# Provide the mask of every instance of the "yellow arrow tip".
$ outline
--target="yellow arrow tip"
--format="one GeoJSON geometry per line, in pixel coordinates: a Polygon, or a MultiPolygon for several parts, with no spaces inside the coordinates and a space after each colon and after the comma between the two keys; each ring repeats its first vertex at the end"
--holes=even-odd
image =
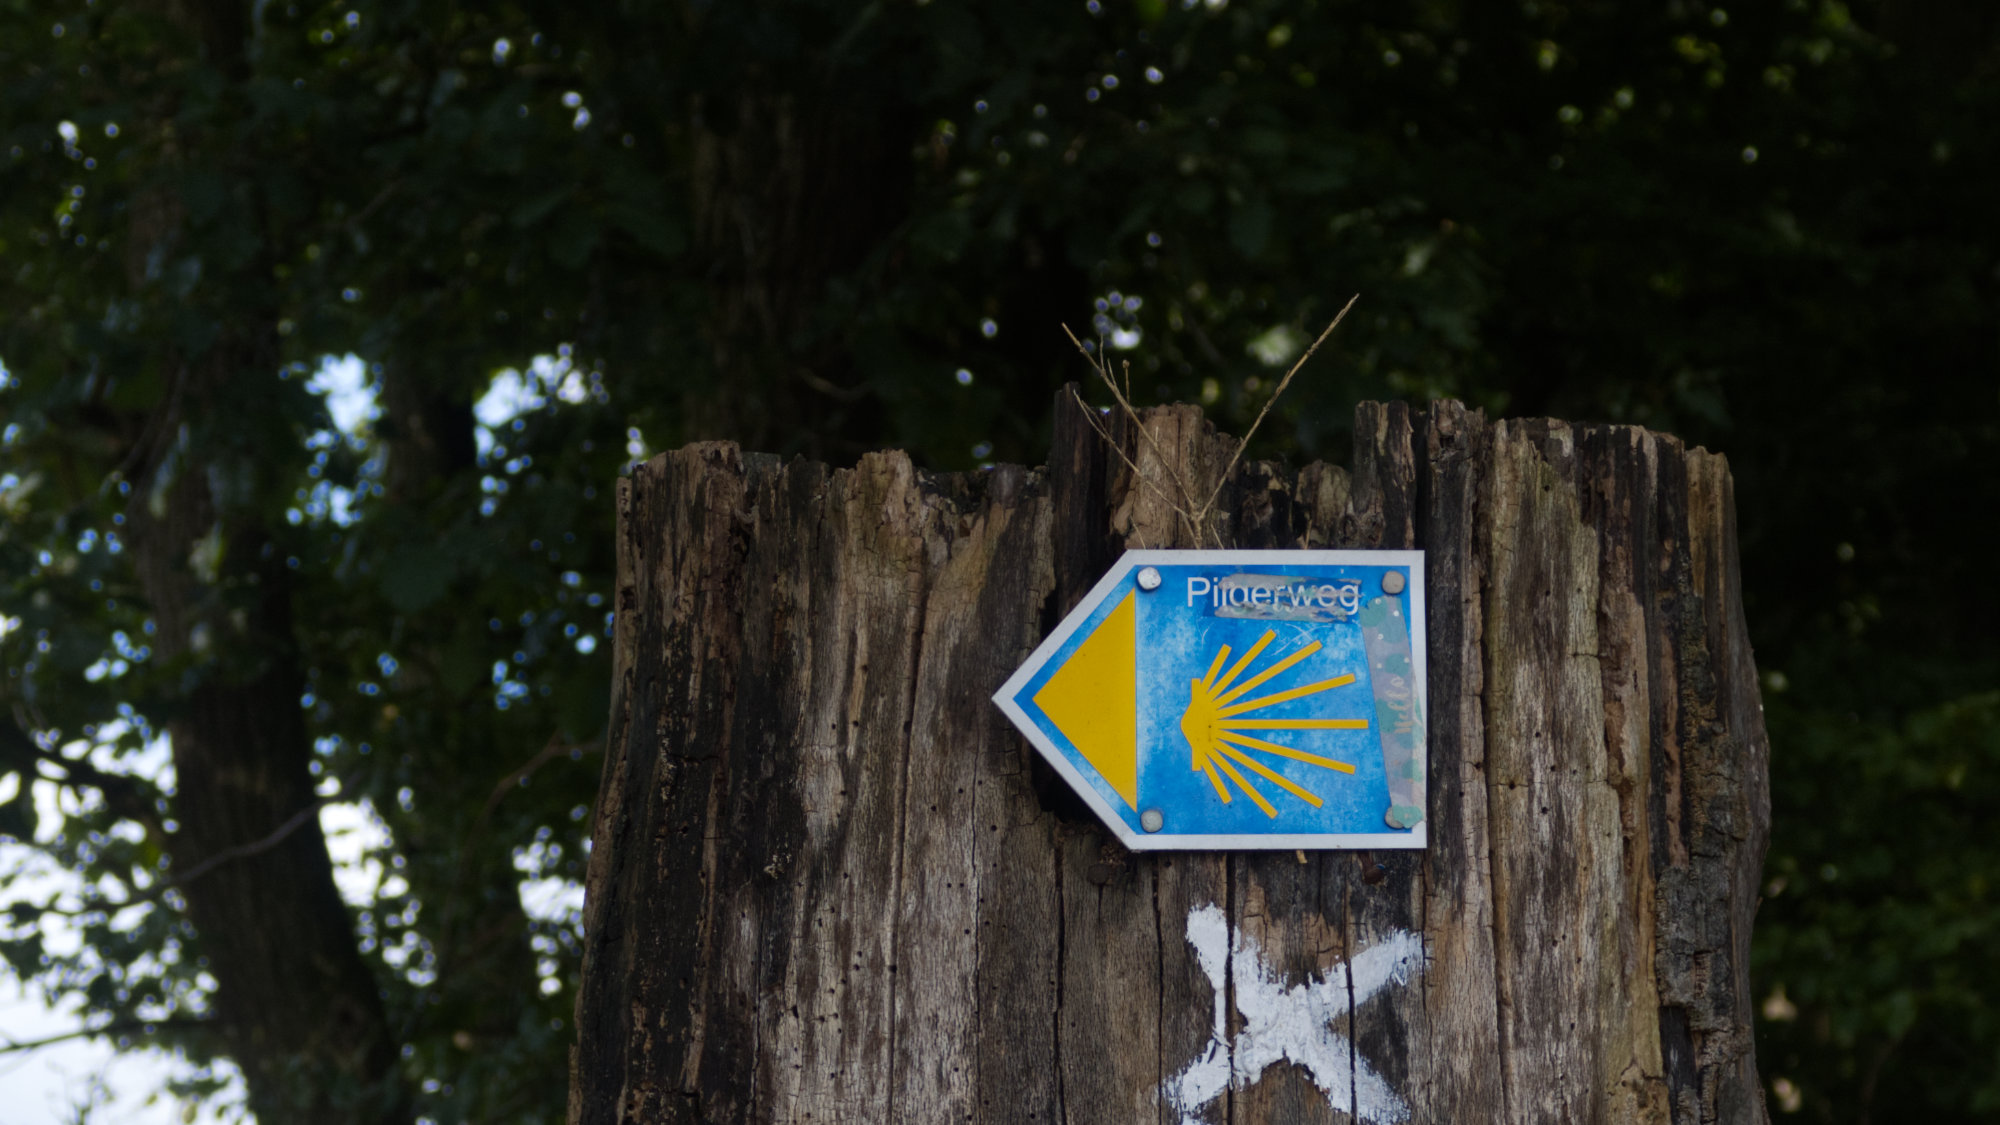
{"type": "Polygon", "coordinates": [[[1131,808],[1137,809],[1136,622],[1135,594],[1129,592],[1121,603],[1078,645],[1033,698],[1036,705],[1131,808]]]}

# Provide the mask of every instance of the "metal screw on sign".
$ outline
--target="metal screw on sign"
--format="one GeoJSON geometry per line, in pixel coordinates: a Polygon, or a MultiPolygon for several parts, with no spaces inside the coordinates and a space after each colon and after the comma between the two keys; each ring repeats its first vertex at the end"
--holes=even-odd
{"type": "Polygon", "coordinates": [[[1158,833],[1164,826],[1164,818],[1162,812],[1156,808],[1148,808],[1142,812],[1140,819],[1141,826],[1147,833],[1158,833]]]}
{"type": "Polygon", "coordinates": [[[1405,587],[1405,579],[1402,573],[1396,570],[1389,570],[1384,573],[1382,579],[1382,589],[1386,594],[1395,595],[1401,594],[1405,587]]]}
{"type": "Polygon", "coordinates": [[[1149,592],[1156,590],[1162,585],[1162,577],[1159,571],[1154,567],[1148,566],[1139,570],[1136,577],[1137,583],[1140,589],[1149,592]]]}

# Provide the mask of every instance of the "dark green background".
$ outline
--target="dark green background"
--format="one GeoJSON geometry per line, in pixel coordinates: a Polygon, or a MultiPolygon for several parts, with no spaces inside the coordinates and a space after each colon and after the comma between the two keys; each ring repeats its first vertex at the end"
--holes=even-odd
{"type": "MultiPolygon", "coordinates": [[[[1223,428],[1241,432],[1295,351],[1355,292],[1357,309],[1276,408],[1254,455],[1343,459],[1355,400],[1460,396],[1492,412],[1642,423],[1727,453],[1734,468],[1745,580],[1773,747],[1774,836],[1755,942],[1761,1072],[1804,1119],[1972,1121],[2000,1117],[2000,847],[1986,820],[2000,797],[2000,698],[1993,527],[2000,490],[2000,10],[1977,0],[1571,3],[1099,0],[445,4],[224,4],[0,2],[0,475],[0,611],[23,622],[0,642],[0,708],[23,733],[84,731],[128,703],[159,724],[193,677],[231,671],[144,661],[96,683],[80,674],[148,621],[124,555],[108,551],[137,448],[185,363],[239,346],[231,395],[189,438],[243,471],[214,487],[297,562],[294,620],[321,769],[385,816],[410,889],[357,919],[406,1054],[394,1081],[437,1120],[558,1121],[577,944],[560,923],[519,928],[556,991],[437,961],[435,978],[382,960],[384,945],[463,950],[469,898],[509,895],[517,854],[555,874],[578,872],[608,681],[608,648],[580,654],[567,628],[602,634],[611,563],[611,483],[632,454],[711,436],[842,462],[891,444],[942,470],[1042,458],[1053,391],[1088,371],[1059,331],[1141,333],[1125,359],[1138,401],[1201,400],[1223,428]],[[469,410],[495,374],[566,346],[587,395],[526,412],[477,456],[469,410]],[[384,413],[363,441],[307,449],[328,418],[304,381],[326,354],[358,354],[381,388],[384,413]],[[350,527],[309,506],[320,481],[368,491],[350,527]],[[555,756],[500,802],[494,784],[550,744],[584,748],[555,756]],[[424,480],[394,479],[417,440],[432,442],[424,480]]],[[[114,1022],[119,1042],[214,1056],[211,1028],[139,1018],[147,995],[202,1013],[196,958],[160,963],[164,942],[200,942],[167,907],[124,931],[86,912],[81,954],[46,955],[31,901],[15,903],[4,946],[13,968],[114,1022]]],[[[68,815],[49,851],[73,870],[123,881],[160,855],[103,809],[68,815]]],[[[33,836],[31,804],[0,804],[0,832],[33,836]]],[[[16,747],[0,772],[38,768],[16,747]]]]}

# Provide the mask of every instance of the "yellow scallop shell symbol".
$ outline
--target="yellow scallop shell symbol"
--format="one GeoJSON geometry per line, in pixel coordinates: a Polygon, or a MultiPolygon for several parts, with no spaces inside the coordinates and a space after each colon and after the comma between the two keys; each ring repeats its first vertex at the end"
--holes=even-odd
{"type": "Polygon", "coordinates": [[[1236,767],[1243,766],[1317,809],[1322,799],[1251,757],[1249,752],[1274,755],[1349,774],[1356,772],[1353,765],[1305,752],[1244,733],[1250,731],[1338,729],[1367,729],[1364,719],[1254,718],[1257,711],[1353,683],[1356,676],[1347,674],[1239,702],[1239,698],[1290,669],[1322,649],[1320,642],[1312,642],[1267,665],[1239,684],[1232,685],[1276,637],[1276,631],[1266,631],[1253,646],[1223,672],[1231,652],[1229,645],[1220,646],[1205,676],[1191,681],[1190,702],[1179,723],[1192,752],[1191,769],[1205,773],[1225,805],[1233,800],[1224,776],[1243,792],[1269,817],[1276,818],[1276,809],[1236,767]]]}

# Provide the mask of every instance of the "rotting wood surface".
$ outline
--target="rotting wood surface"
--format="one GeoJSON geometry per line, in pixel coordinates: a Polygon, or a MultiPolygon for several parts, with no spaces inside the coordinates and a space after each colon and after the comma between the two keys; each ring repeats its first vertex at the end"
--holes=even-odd
{"type": "Polygon", "coordinates": [[[1205,529],[1227,547],[1425,548],[1429,594],[1430,847],[1422,853],[1126,853],[1007,724],[988,697],[1125,547],[1195,547],[1174,503],[1197,510],[1234,449],[1192,406],[1161,407],[1111,427],[1144,483],[1062,395],[1049,467],[928,475],[892,451],[840,471],[704,443],[652,459],[621,487],[614,691],[606,770],[590,859],[570,1108],[572,1125],[624,1122],[1593,1122],[1765,1122],[1752,1045],[1747,954],[1768,825],[1767,748],[1739,594],[1731,483],[1723,458],[1639,428],[1488,419],[1457,404],[1359,406],[1353,469],[1241,464],[1205,529]],[[1383,956],[1418,937],[1422,956],[1382,979],[1383,956]],[[1315,986],[1340,1010],[1286,1022],[1315,986]]]}

